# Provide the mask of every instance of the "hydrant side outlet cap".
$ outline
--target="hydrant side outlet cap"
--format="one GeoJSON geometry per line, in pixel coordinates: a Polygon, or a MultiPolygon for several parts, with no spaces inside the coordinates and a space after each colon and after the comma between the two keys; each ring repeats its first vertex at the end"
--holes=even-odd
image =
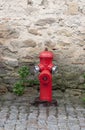
{"type": "Polygon", "coordinates": [[[47,70],[45,70],[41,72],[39,76],[39,79],[41,83],[45,83],[46,84],[52,81],[52,77],[51,73],[47,70]]]}

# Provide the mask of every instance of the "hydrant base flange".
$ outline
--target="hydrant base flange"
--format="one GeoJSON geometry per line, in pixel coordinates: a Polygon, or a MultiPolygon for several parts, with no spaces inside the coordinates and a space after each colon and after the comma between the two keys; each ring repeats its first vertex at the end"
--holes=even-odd
{"type": "Polygon", "coordinates": [[[51,102],[47,101],[41,101],[39,97],[35,98],[36,99],[32,102],[29,103],[32,105],[37,106],[41,104],[43,104],[45,106],[50,106],[55,105],[53,106],[58,106],[57,100],[53,99],[52,100],[51,102]]]}

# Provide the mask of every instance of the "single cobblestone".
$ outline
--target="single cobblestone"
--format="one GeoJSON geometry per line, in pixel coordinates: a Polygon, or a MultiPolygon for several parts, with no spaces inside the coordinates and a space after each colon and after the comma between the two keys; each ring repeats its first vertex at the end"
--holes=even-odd
{"type": "Polygon", "coordinates": [[[17,122],[13,121],[10,120],[8,121],[4,124],[4,130],[15,130],[15,123],[17,122]]]}
{"type": "Polygon", "coordinates": [[[2,127],[0,127],[0,130],[4,130],[4,128],[2,127]]]}
{"type": "Polygon", "coordinates": [[[38,121],[38,129],[47,129],[47,121],[48,111],[48,107],[43,106],[43,104],[39,105],[38,118],[37,117],[38,121]]]}
{"type": "Polygon", "coordinates": [[[48,123],[48,128],[47,126],[48,130],[58,130],[58,126],[57,125],[49,124],[48,123]]]}
{"type": "Polygon", "coordinates": [[[26,130],[26,121],[22,122],[24,121],[17,121],[16,124],[16,128],[14,129],[19,130],[26,130]]]}

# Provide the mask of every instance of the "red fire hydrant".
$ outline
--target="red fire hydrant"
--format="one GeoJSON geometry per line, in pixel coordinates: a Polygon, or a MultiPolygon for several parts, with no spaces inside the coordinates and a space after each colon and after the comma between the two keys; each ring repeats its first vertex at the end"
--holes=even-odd
{"type": "Polygon", "coordinates": [[[53,57],[53,53],[52,52],[47,50],[46,48],[45,51],[41,52],[39,56],[40,60],[40,64],[37,66],[35,66],[35,70],[36,72],[40,72],[39,76],[40,86],[40,93],[39,100],[42,101],[52,102],[52,73],[53,73],[57,70],[57,66],[56,66],[52,63],[53,57]]]}

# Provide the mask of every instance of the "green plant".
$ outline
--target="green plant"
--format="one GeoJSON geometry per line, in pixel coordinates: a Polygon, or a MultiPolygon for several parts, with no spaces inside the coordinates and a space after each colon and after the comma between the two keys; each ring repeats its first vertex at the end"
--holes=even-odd
{"type": "Polygon", "coordinates": [[[18,81],[19,82],[15,83],[13,90],[13,92],[17,94],[19,96],[23,94],[24,92],[24,87],[22,82],[18,81]]]}
{"type": "Polygon", "coordinates": [[[85,80],[85,73],[83,76],[85,80]]]}
{"type": "Polygon", "coordinates": [[[18,73],[20,77],[20,78],[24,83],[26,81],[28,76],[30,73],[29,68],[27,66],[23,66],[19,69],[18,73]]]}
{"type": "Polygon", "coordinates": [[[20,80],[19,78],[19,81],[14,84],[13,92],[18,95],[22,95],[24,93],[25,85],[26,87],[27,78],[30,73],[29,68],[26,66],[22,66],[19,70],[18,72],[20,80]]]}
{"type": "Polygon", "coordinates": [[[30,86],[28,87],[33,87],[35,85],[39,85],[39,80],[38,79],[34,77],[34,79],[30,78],[27,77],[30,76],[31,77],[30,69],[26,66],[22,66],[18,71],[19,77],[19,81],[17,81],[14,85],[13,92],[18,95],[22,95],[24,92],[25,87],[30,86]]]}

